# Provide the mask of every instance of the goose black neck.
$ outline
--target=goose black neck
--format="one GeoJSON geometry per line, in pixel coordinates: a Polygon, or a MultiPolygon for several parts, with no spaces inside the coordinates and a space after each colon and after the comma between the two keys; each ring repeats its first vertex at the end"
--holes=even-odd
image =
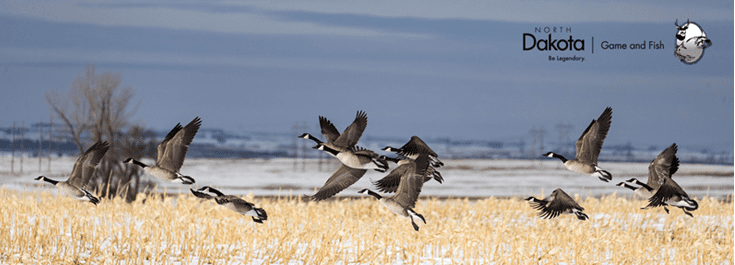
{"type": "Polygon", "coordinates": [[[54,185],[55,185],[60,181],[53,180],[46,177],[41,177],[42,180],[46,182],[50,183],[54,185]]]}
{"type": "Polygon", "coordinates": [[[207,187],[209,192],[216,194],[218,196],[224,196],[224,194],[218,190],[211,187],[207,187]]]}
{"type": "Polygon", "coordinates": [[[336,150],[325,145],[320,145],[322,146],[322,150],[327,152],[334,156],[335,156],[340,152],[336,150]]]}
{"type": "Polygon", "coordinates": [[[368,194],[373,196],[377,199],[379,200],[383,198],[382,197],[381,195],[370,190],[367,190],[367,192],[368,194]]]}
{"type": "Polygon", "coordinates": [[[554,153],[552,153],[552,157],[560,159],[563,162],[561,163],[566,163],[567,161],[567,160],[564,156],[554,153]]]}
{"type": "Polygon", "coordinates": [[[317,143],[318,144],[324,143],[323,142],[312,135],[310,134],[308,134],[308,139],[310,139],[317,143]]]}
{"type": "Polygon", "coordinates": [[[134,159],[131,159],[132,163],[136,165],[140,166],[144,168],[148,166],[143,163],[134,159]]]}

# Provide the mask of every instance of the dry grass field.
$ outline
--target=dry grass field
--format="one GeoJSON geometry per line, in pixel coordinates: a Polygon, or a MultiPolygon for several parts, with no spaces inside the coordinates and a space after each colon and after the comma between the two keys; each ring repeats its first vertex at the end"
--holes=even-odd
{"type": "Polygon", "coordinates": [[[576,198],[591,219],[582,222],[569,214],[550,220],[537,218],[535,211],[521,198],[490,198],[473,201],[465,199],[421,199],[415,209],[428,220],[417,233],[413,230],[409,221],[390,213],[371,197],[307,203],[295,198],[244,198],[267,210],[269,219],[262,225],[255,225],[249,217],[241,216],[210,201],[199,200],[190,194],[166,197],[142,196],[131,205],[118,200],[103,200],[98,206],[45,191],[24,192],[0,186],[0,264],[53,264],[417,264],[733,264],[733,206],[731,200],[724,202],[708,198],[697,198],[700,206],[691,219],[674,207],[667,216],[662,208],[641,210],[646,201],[613,196],[576,198]]]}

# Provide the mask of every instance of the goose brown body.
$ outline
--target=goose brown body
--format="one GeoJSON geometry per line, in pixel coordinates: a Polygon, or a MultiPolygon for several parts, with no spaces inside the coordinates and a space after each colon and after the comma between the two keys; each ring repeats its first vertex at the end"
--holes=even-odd
{"type": "Polygon", "coordinates": [[[74,198],[89,201],[95,204],[99,203],[99,199],[87,191],[87,186],[92,177],[93,176],[97,166],[110,147],[108,142],[97,142],[88,149],[77,159],[69,178],[65,181],[58,181],[50,179],[44,176],[40,176],[34,179],[36,180],[45,181],[56,186],[59,191],[74,198]]]}

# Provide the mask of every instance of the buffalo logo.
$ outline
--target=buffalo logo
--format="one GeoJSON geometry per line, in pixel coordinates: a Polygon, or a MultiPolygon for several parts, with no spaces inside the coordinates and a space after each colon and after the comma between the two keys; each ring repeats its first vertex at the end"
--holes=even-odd
{"type": "Polygon", "coordinates": [[[676,35],[676,47],[674,55],[686,64],[693,64],[699,61],[702,57],[704,53],[704,50],[712,45],[711,40],[707,38],[706,34],[699,25],[694,22],[687,21],[686,23],[680,26],[676,20],[675,24],[678,31],[676,35]]]}

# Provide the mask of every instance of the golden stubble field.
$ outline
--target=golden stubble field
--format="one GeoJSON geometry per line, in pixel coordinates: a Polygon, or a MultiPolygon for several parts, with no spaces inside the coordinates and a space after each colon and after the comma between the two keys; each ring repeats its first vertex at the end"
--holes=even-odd
{"type": "Polygon", "coordinates": [[[615,196],[575,198],[585,209],[591,220],[580,221],[568,214],[552,220],[539,219],[527,202],[519,198],[489,198],[480,200],[423,198],[417,203],[416,211],[424,215],[428,223],[415,232],[408,221],[387,211],[374,198],[340,199],[318,203],[301,201],[298,197],[264,198],[243,197],[268,211],[269,219],[262,225],[255,225],[249,217],[241,216],[210,201],[199,200],[190,194],[171,196],[141,196],[131,205],[119,200],[103,200],[98,206],[40,190],[24,192],[1,187],[0,195],[0,263],[49,264],[348,264],[553,264],[564,262],[571,264],[733,264],[733,203],[698,197],[700,208],[693,212],[696,218],[690,218],[674,207],[668,216],[663,209],[640,210],[646,201],[615,196]]]}

